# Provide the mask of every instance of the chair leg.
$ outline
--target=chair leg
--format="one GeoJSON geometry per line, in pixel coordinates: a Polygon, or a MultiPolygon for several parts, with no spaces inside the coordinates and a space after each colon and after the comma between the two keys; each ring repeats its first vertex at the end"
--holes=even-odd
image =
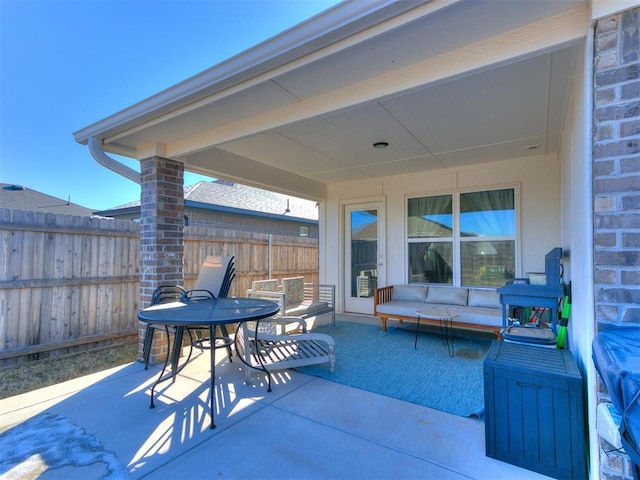
{"type": "Polygon", "coordinates": [[[151,350],[153,340],[154,332],[154,328],[149,324],[147,324],[143,344],[143,362],[146,371],[148,369],[151,350]]]}
{"type": "Polygon", "coordinates": [[[226,344],[226,348],[228,355],[229,361],[232,362],[232,357],[233,355],[230,343],[227,343],[227,339],[231,339],[230,338],[226,325],[222,324],[219,327],[221,331],[222,338],[223,338],[226,344]]]}
{"type": "Polygon", "coordinates": [[[185,327],[179,326],[175,328],[174,335],[174,343],[171,354],[172,358],[171,363],[172,369],[172,373],[173,381],[175,381],[175,376],[178,372],[178,368],[179,358],[182,351],[182,343],[185,327]]]}

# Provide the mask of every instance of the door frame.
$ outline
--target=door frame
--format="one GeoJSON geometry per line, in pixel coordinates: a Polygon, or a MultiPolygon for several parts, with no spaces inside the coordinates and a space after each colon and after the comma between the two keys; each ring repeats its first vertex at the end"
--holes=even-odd
{"type": "Polygon", "coordinates": [[[351,282],[346,273],[350,273],[350,265],[346,265],[350,257],[350,245],[346,245],[350,238],[350,230],[347,225],[351,210],[364,209],[376,209],[378,213],[378,226],[377,230],[378,236],[378,285],[385,285],[386,279],[386,204],[384,196],[369,197],[340,201],[341,236],[340,261],[340,279],[342,303],[342,310],[347,313],[373,314],[373,297],[359,298],[351,296],[351,282]]]}

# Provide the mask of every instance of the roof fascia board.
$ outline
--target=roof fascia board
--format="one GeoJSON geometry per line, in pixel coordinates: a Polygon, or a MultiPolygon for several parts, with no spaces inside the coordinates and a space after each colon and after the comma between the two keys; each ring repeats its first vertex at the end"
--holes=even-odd
{"type": "Polygon", "coordinates": [[[390,19],[427,3],[431,12],[463,0],[424,0],[408,2],[389,0],[369,0],[365,2],[343,2],[257,45],[171,87],[74,133],[77,142],[86,144],[88,137],[92,136],[103,139],[115,135],[124,129],[131,128],[225,90],[233,86],[275,69],[307,57],[312,52],[316,52],[365,31],[390,19]]]}
{"type": "Polygon", "coordinates": [[[396,95],[429,85],[475,73],[539,54],[562,45],[568,45],[586,36],[590,21],[589,7],[585,5],[539,21],[436,56],[350,85],[267,112],[192,136],[167,145],[167,156],[177,158],[230,141],[281,127],[289,124],[396,95]]]}
{"type": "MultiPolygon", "coordinates": [[[[301,217],[290,216],[231,207],[188,200],[184,200],[185,207],[211,211],[216,211],[241,215],[273,219],[289,222],[303,223],[317,225],[318,220],[301,217]]],[[[141,207],[138,205],[132,207],[116,208],[94,212],[94,214],[102,216],[140,215],[141,207]]]]}
{"type": "Polygon", "coordinates": [[[136,205],[132,206],[119,208],[113,208],[94,212],[94,214],[107,217],[112,216],[115,214],[122,215],[134,215],[140,213],[140,205],[136,205]]]}

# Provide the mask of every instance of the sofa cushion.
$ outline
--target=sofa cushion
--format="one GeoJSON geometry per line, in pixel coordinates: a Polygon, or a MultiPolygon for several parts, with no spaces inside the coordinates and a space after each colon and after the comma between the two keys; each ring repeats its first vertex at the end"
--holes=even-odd
{"type": "Polygon", "coordinates": [[[412,301],[395,301],[394,300],[377,305],[376,310],[378,314],[386,315],[390,316],[397,315],[408,317],[417,317],[417,310],[423,307],[425,305],[412,301]]]}
{"type": "Polygon", "coordinates": [[[427,295],[427,287],[423,286],[415,285],[394,285],[392,291],[392,300],[397,301],[410,301],[425,302],[427,295]]]}
{"type": "Polygon", "coordinates": [[[426,303],[432,304],[437,304],[458,305],[467,306],[468,288],[438,287],[429,287],[427,295],[426,303]]]}
{"type": "Polygon", "coordinates": [[[393,318],[396,315],[417,318],[419,309],[425,315],[431,307],[438,316],[442,311],[446,311],[450,315],[454,316],[453,321],[459,323],[475,324],[487,326],[498,327],[502,326],[502,316],[500,310],[491,308],[475,307],[471,307],[447,304],[434,304],[420,305],[415,302],[407,301],[391,301],[377,305],[377,313],[393,318]]]}
{"type": "Polygon", "coordinates": [[[493,308],[472,307],[456,305],[440,304],[428,304],[427,306],[420,309],[423,315],[428,315],[428,310],[433,309],[435,315],[439,315],[444,311],[453,317],[453,322],[498,327],[502,325],[502,318],[501,311],[493,308]]]}
{"type": "Polygon", "coordinates": [[[502,327],[502,315],[500,309],[477,307],[464,307],[458,312],[458,316],[453,320],[456,322],[496,327],[502,327]]]}
{"type": "Polygon", "coordinates": [[[498,293],[493,289],[489,290],[479,289],[470,289],[468,299],[468,306],[472,307],[476,307],[493,308],[497,309],[501,308],[500,297],[498,293]]]}

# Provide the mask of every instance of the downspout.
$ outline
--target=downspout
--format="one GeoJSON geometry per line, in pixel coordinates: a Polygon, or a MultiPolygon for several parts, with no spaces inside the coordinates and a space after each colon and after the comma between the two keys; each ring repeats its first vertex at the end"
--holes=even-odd
{"type": "Polygon", "coordinates": [[[104,151],[102,147],[102,142],[91,135],[88,139],[88,145],[90,153],[95,160],[101,165],[126,178],[138,184],[141,184],[141,178],[140,173],[131,168],[108,156],[104,151]]]}

